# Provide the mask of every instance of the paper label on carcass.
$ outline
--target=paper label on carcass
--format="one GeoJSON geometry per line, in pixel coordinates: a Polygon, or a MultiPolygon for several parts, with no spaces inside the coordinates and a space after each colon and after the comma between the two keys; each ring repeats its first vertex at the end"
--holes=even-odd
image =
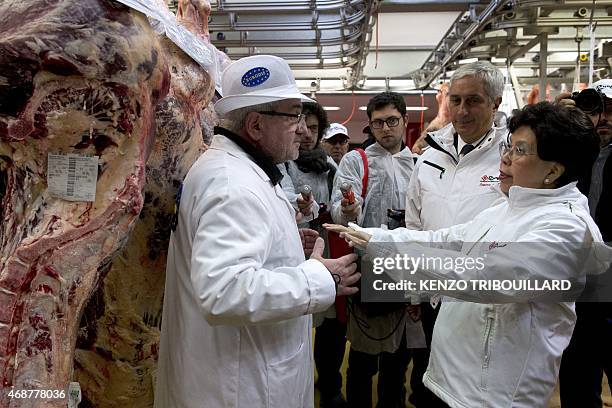
{"type": "Polygon", "coordinates": [[[49,191],[51,195],[70,201],[87,201],[91,202],[95,201],[96,187],[98,172],[98,156],[81,156],[73,154],[64,155],[52,154],[48,154],[47,181],[49,191]]]}

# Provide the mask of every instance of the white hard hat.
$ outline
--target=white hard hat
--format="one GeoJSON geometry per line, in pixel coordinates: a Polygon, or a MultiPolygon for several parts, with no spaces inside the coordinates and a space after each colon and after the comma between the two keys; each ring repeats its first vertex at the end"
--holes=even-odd
{"type": "Polygon", "coordinates": [[[215,103],[215,111],[221,116],[228,112],[245,107],[288,99],[299,99],[303,102],[314,102],[313,100],[301,94],[298,88],[293,74],[287,62],[281,58],[269,55],[257,55],[243,58],[230,64],[222,73],[222,98],[215,103]]]}
{"type": "Polygon", "coordinates": [[[332,123],[327,130],[323,136],[323,139],[326,140],[331,138],[337,135],[343,135],[347,137],[348,139],[348,132],[346,127],[341,124],[337,123],[332,123]]]}
{"type": "Polygon", "coordinates": [[[608,98],[612,98],[612,79],[602,79],[592,84],[592,87],[601,93],[602,93],[608,98]]]}

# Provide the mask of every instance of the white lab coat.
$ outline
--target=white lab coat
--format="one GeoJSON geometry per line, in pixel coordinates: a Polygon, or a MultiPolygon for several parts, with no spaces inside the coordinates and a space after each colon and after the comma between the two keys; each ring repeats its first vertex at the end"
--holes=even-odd
{"type": "MultiPolygon", "coordinates": [[[[387,224],[387,208],[403,209],[409,182],[414,168],[414,156],[408,147],[395,154],[391,154],[377,142],[365,149],[369,169],[368,182],[365,201],[361,196],[364,165],[361,155],[355,151],[348,152],[341,160],[334,182],[334,188],[332,192],[332,217],[334,222],[346,225],[349,220],[344,217],[341,210],[342,193],[339,188],[342,182],[349,182],[356,198],[361,204],[361,212],[357,220],[358,224],[365,227],[379,227],[387,224]]],[[[424,347],[425,341],[421,323],[406,319],[407,315],[403,308],[384,315],[372,317],[365,315],[361,307],[356,306],[351,309],[348,319],[347,336],[352,349],[371,354],[377,354],[381,352],[395,352],[400,345],[404,332],[408,334],[406,339],[408,348],[424,347]]]]}
{"type": "MultiPolygon", "coordinates": [[[[495,408],[545,408],[555,386],[562,354],[570,340],[576,319],[573,302],[557,303],[536,302],[539,292],[517,291],[477,292],[469,289],[464,292],[439,292],[462,300],[447,300],[443,302],[435,325],[428,368],[423,383],[452,408],[490,407],[495,408]]],[[[559,279],[577,279],[582,272],[602,273],[612,259],[612,250],[604,245],[599,231],[589,214],[586,197],[572,184],[556,189],[530,189],[512,186],[508,198],[496,188],[501,199],[497,204],[479,214],[470,222],[435,231],[416,231],[405,229],[368,231],[372,236],[368,249],[372,256],[388,256],[399,251],[418,257],[485,257],[487,265],[495,266],[481,271],[474,269],[459,272],[449,268],[440,268],[434,265],[418,271],[420,278],[462,280],[495,278],[520,280],[526,278],[559,279]],[[526,250],[535,243],[550,243],[550,253],[526,250]],[[419,243],[440,243],[448,249],[427,247],[419,243]],[[395,248],[391,241],[408,243],[395,248]],[[582,248],[576,249],[576,243],[581,243],[582,248]]]]}
{"type": "Polygon", "coordinates": [[[348,221],[342,214],[341,207],[342,194],[339,187],[342,182],[349,182],[356,198],[361,204],[361,214],[356,222],[363,227],[376,227],[387,224],[387,208],[404,209],[407,189],[414,167],[414,156],[408,147],[393,155],[376,142],[365,149],[369,170],[368,183],[365,201],[361,198],[362,182],[364,171],[362,156],[356,151],[349,151],[341,160],[334,182],[334,187],[332,193],[332,217],[335,223],[346,225],[348,221]]]}
{"type": "Polygon", "coordinates": [[[333,303],[335,296],[334,282],[326,268],[316,260],[304,261],[304,255],[294,218],[294,211],[279,186],[272,187],[268,176],[234,143],[224,136],[216,135],[210,147],[191,168],[183,186],[177,228],[172,235],[169,248],[155,404],[157,408],[192,408],[264,407],[277,408],[313,406],[313,366],[312,362],[311,313],[323,311],[333,303]]]}

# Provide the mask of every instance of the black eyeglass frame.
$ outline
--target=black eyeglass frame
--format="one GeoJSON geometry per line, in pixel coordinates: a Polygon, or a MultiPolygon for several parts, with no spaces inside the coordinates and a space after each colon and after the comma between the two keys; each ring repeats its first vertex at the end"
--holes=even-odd
{"type": "Polygon", "coordinates": [[[345,145],[349,143],[349,139],[348,138],[344,138],[340,139],[336,138],[335,141],[331,141],[335,138],[335,136],[331,136],[333,137],[327,139],[323,139],[324,142],[329,144],[332,145],[345,145]]]}
{"type": "Polygon", "coordinates": [[[398,117],[392,116],[384,120],[380,119],[373,120],[375,121],[370,121],[370,127],[373,129],[383,129],[386,123],[389,128],[393,128],[399,126],[400,121],[402,117],[398,117]],[[393,124],[389,123],[390,119],[392,121],[397,121],[397,123],[393,124]],[[374,125],[374,123],[377,123],[377,125],[374,125]],[[381,123],[379,127],[378,123],[381,123]]]}
{"type": "Polygon", "coordinates": [[[274,116],[287,117],[297,119],[296,123],[294,124],[298,124],[303,120],[305,120],[306,116],[307,115],[303,113],[295,114],[282,112],[270,111],[260,111],[257,113],[270,116],[274,116]]]}

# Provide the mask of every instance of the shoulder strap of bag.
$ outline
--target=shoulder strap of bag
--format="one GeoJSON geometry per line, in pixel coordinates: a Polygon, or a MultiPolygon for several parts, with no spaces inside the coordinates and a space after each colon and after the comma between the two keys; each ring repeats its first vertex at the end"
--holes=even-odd
{"type": "Polygon", "coordinates": [[[364,200],[367,192],[368,179],[369,175],[369,167],[367,158],[366,154],[364,150],[360,148],[356,148],[358,149],[355,149],[361,156],[364,166],[364,173],[362,181],[362,188],[361,195],[364,200]]]}

